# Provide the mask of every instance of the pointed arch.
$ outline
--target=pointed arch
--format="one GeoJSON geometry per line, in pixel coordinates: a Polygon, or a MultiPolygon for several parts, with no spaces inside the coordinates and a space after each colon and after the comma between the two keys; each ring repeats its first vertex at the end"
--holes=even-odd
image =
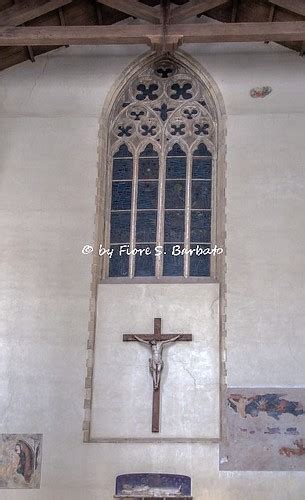
{"type": "Polygon", "coordinates": [[[219,279],[222,257],[216,256],[193,257],[189,254],[198,244],[202,248],[224,247],[224,201],[221,195],[224,185],[224,140],[225,120],[224,105],[219,91],[214,81],[194,60],[181,51],[174,56],[158,56],[151,54],[140,58],[128,68],[123,79],[116,84],[107,98],[102,115],[100,130],[97,223],[97,238],[100,245],[113,251],[112,260],[105,256],[98,264],[100,276],[105,279],[113,277],[130,278],[147,276],[160,278],[174,276],[184,278],[201,277],[219,279]],[[166,179],[166,164],[174,161],[170,154],[176,143],[187,153],[186,185],[180,180],[166,179]],[[137,269],[137,263],[141,261],[135,256],[118,255],[122,244],[135,248],[147,246],[154,253],[154,247],[161,247],[164,254],[140,259],[151,269],[146,273],[144,265],[137,269]],[[112,178],[114,164],[130,163],[127,158],[114,159],[116,151],[125,145],[133,157],[132,177],[123,179],[112,178]],[[156,187],[156,179],[138,178],[139,169],[145,162],[161,172],[156,187]],[[181,258],[165,257],[175,243],[188,252],[181,258]],[[211,165],[210,180],[197,174],[192,179],[192,169],[198,171],[199,162],[207,175],[209,161],[211,165]],[[152,148],[156,157],[143,158],[143,152],[148,146],[152,148]],[[205,157],[195,154],[201,146],[207,150],[205,157]],[[117,201],[125,194],[128,202],[121,204],[117,201]],[[146,185],[147,207],[143,206],[146,185]],[[171,204],[165,198],[175,197],[171,204]],[[137,202],[138,196],[142,202],[139,209],[137,202]],[[201,225],[206,226],[206,230],[200,231],[201,225]],[[185,208],[180,207],[182,198],[185,208]],[[122,239],[117,235],[122,232],[122,239]],[[179,192],[181,196],[174,196],[179,192]]]}

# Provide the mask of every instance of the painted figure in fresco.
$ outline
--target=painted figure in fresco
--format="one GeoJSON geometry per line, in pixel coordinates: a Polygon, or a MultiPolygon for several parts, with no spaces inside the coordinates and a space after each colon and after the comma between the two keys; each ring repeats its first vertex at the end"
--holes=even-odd
{"type": "MultiPolygon", "coordinates": [[[[25,441],[19,440],[15,447],[15,451],[19,457],[19,461],[17,471],[17,473],[23,475],[25,482],[29,483],[31,479],[37,465],[37,455],[36,458],[33,451],[31,448],[25,441]]],[[[38,448],[37,450],[36,454],[38,452],[38,448]]]]}
{"type": "Polygon", "coordinates": [[[180,338],[180,334],[176,336],[171,339],[163,341],[149,340],[151,341],[144,340],[138,336],[134,335],[135,339],[140,342],[146,344],[150,345],[152,354],[152,356],[149,360],[149,366],[150,372],[153,378],[153,382],[154,390],[158,389],[160,385],[161,372],[163,368],[164,364],[162,357],[163,348],[165,344],[174,342],[180,338]]]}
{"type": "Polygon", "coordinates": [[[248,397],[241,394],[230,394],[228,401],[229,406],[243,418],[247,418],[247,415],[254,417],[258,416],[260,412],[266,412],[267,415],[279,421],[281,415],[286,414],[297,416],[305,414],[304,406],[298,402],[283,399],[284,394],[275,394],[271,393],[269,394],[262,394],[248,397]]]}

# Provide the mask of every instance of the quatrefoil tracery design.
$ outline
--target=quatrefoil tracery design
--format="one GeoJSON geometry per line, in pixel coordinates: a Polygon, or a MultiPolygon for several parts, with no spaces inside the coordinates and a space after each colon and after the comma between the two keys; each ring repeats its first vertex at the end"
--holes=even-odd
{"type": "Polygon", "coordinates": [[[132,128],[134,128],[130,125],[118,125],[118,129],[119,131],[117,135],[120,137],[125,137],[123,136],[130,137],[131,137],[132,133],[132,128]]]}
{"type": "Polygon", "coordinates": [[[201,82],[191,76],[182,66],[169,60],[161,60],[139,73],[138,79],[124,88],[117,106],[117,114],[114,110],[115,121],[112,128],[115,140],[132,140],[135,147],[139,146],[144,137],[149,139],[160,148],[165,141],[172,141],[174,137],[178,140],[183,137],[183,141],[190,147],[197,139],[206,137],[209,143],[213,143],[216,137],[214,133],[215,111],[210,105],[210,99],[209,95],[201,82]]]}
{"type": "Polygon", "coordinates": [[[200,135],[207,135],[209,134],[209,130],[210,126],[208,123],[198,124],[198,123],[194,125],[195,130],[195,134],[199,136],[200,135]]]}
{"type": "Polygon", "coordinates": [[[155,136],[157,133],[157,126],[155,125],[150,125],[144,124],[140,126],[142,130],[141,133],[143,136],[155,136]]]}
{"type": "Polygon", "coordinates": [[[145,84],[139,84],[137,87],[138,92],[140,92],[136,95],[136,99],[142,101],[146,100],[147,97],[149,101],[150,100],[154,100],[158,99],[158,95],[155,93],[158,89],[160,87],[156,84],[153,83],[146,86],[145,84]]]}
{"type": "Polygon", "coordinates": [[[171,124],[171,135],[175,136],[177,135],[181,135],[179,136],[185,135],[186,132],[185,131],[186,125],[183,123],[179,123],[181,124],[171,124]]]}
{"type": "Polygon", "coordinates": [[[177,100],[181,98],[185,100],[190,99],[194,96],[193,95],[190,91],[192,88],[192,84],[190,83],[185,83],[180,85],[179,83],[174,83],[171,87],[172,91],[174,91],[170,96],[172,99],[177,100]]]}

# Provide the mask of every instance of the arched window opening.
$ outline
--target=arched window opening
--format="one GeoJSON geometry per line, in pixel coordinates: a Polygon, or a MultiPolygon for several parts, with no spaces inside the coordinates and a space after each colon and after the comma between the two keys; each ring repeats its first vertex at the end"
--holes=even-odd
{"type": "Polygon", "coordinates": [[[172,277],[193,278],[213,276],[216,268],[215,257],[208,252],[216,243],[216,207],[217,115],[213,100],[208,89],[198,77],[175,60],[161,59],[145,67],[132,81],[127,83],[118,95],[111,112],[108,142],[109,159],[108,164],[105,216],[106,220],[103,246],[112,250],[111,258],[104,256],[102,278],[172,277]]]}

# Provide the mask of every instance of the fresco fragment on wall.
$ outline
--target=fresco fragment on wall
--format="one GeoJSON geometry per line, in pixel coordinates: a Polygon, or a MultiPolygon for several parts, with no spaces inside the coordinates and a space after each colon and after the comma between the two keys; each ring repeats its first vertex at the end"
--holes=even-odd
{"type": "Polygon", "coordinates": [[[39,488],[40,486],[42,442],[42,434],[0,434],[0,488],[4,488],[8,489],[13,488],[39,488]]]}
{"type": "Polygon", "coordinates": [[[226,400],[225,422],[226,438],[220,447],[220,470],[305,470],[305,388],[282,389],[276,388],[257,389],[245,388],[228,388],[226,400]]]}

